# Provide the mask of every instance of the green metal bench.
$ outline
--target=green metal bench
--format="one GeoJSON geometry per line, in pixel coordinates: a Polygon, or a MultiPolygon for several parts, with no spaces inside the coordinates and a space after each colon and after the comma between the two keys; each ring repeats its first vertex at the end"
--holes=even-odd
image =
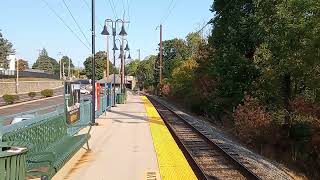
{"type": "Polygon", "coordinates": [[[84,144],[87,144],[87,149],[89,149],[88,141],[90,137],[91,126],[88,124],[78,124],[77,126],[81,127],[90,126],[89,130],[86,134],[76,135],[72,135],[68,134],[68,126],[66,123],[64,113],[56,111],[55,112],[49,113],[36,119],[15,124],[6,127],[1,130],[2,135],[0,140],[4,142],[27,147],[28,151],[26,155],[27,171],[27,176],[32,178],[37,177],[47,176],[50,180],[57,172],[78,150],[82,148],[84,144]]]}

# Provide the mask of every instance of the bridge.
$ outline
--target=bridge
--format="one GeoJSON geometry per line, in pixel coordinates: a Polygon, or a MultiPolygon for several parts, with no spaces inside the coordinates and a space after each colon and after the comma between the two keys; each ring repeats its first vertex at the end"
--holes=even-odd
{"type": "Polygon", "coordinates": [[[37,178],[48,179],[144,179],[235,179],[291,179],[283,169],[227,138],[223,133],[204,121],[177,108],[159,97],[139,93],[131,91],[126,91],[124,101],[116,100],[118,104],[112,108],[112,93],[109,89],[105,89],[105,93],[101,93],[100,100],[100,105],[95,114],[98,125],[92,127],[91,118],[92,101],[85,95],[81,95],[79,119],[76,123],[69,123],[66,114],[67,109],[63,104],[63,96],[58,96],[51,99],[37,100],[32,103],[27,103],[0,110],[3,115],[1,121],[1,125],[0,179],[18,179],[22,178],[31,179],[37,178]],[[17,123],[9,122],[16,117],[34,114],[30,119],[17,123]],[[16,107],[22,110],[27,107],[32,108],[15,114],[10,114],[16,107]]]}

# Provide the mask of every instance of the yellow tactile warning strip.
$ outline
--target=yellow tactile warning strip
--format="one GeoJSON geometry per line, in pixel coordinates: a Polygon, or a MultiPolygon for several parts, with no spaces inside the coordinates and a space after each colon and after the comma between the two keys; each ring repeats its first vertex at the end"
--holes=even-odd
{"type": "Polygon", "coordinates": [[[155,108],[145,96],[141,96],[144,103],[146,110],[154,145],[156,152],[160,174],[162,180],[196,180],[197,178],[182,152],[176,143],[170,132],[165,125],[162,119],[155,108]]]}

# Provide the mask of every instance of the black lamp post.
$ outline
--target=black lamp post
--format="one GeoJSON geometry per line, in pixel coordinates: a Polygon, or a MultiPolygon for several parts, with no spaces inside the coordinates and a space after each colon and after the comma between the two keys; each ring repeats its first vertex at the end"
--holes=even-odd
{"type": "MultiPolygon", "coordinates": [[[[108,27],[107,29],[108,23],[111,23],[112,32],[113,40],[113,49],[112,47],[113,53],[113,64],[115,68],[115,51],[118,50],[119,50],[116,45],[116,38],[115,38],[117,35],[116,28],[117,30],[117,23],[122,23],[121,31],[120,31],[119,35],[123,37],[123,36],[127,36],[127,34],[125,30],[124,25],[125,22],[123,20],[119,19],[115,20],[107,19],[105,20],[105,24],[102,32],[101,33],[102,35],[106,35],[107,36],[111,34],[108,31],[108,27]]],[[[115,72],[113,75],[113,105],[111,106],[115,107],[116,105],[115,81],[115,72]]]]}

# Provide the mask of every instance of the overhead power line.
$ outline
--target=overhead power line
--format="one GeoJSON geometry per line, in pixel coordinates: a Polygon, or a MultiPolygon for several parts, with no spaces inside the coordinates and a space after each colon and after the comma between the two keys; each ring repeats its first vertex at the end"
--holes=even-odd
{"type": "Polygon", "coordinates": [[[130,22],[130,11],[131,0],[130,1],[128,0],[127,1],[127,8],[128,18],[130,22]]]}
{"type": "Polygon", "coordinates": [[[72,27],[71,29],[69,25],[68,27],[68,25],[63,19],[50,5],[46,0],[42,0],[47,6],[64,25],[80,42],[89,50],[90,50],[89,46],[81,40],[81,39],[72,29],[72,27]]]}
{"type": "Polygon", "coordinates": [[[230,0],[224,7],[220,12],[221,13],[217,16],[216,16],[205,24],[199,31],[196,32],[199,33],[211,23],[214,21],[212,20],[218,17],[220,17],[222,12],[225,11],[226,8],[231,4],[232,0],[230,0]]]}
{"type": "Polygon", "coordinates": [[[82,29],[77,21],[73,15],[70,9],[65,1],[66,0],[62,0],[63,2],[63,3],[68,11],[70,15],[80,31],[83,36],[88,44],[90,44],[89,40],[88,39],[84,33],[82,29]]]}
{"type": "Polygon", "coordinates": [[[90,6],[89,3],[85,0],[83,0],[83,1],[90,10],[90,6]]]}
{"type": "Polygon", "coordinates": [[[171,0],[171,1],[167,9],[167,14],[165,14],[161,20],[161,24],[163,24],[168,18],[171,14],[176,5],[178,0],[171,0]]]}
{"type": "Polygon", "coordinates": [[[122,0],[123,11],[126,12],[125,4],[124,0],[122,0]]]}
{"type": "Polygon", "coordinates": [[[114,18],[117,19],[117,14],[113,0],[108,0],[114,15],[114,18]]]}

